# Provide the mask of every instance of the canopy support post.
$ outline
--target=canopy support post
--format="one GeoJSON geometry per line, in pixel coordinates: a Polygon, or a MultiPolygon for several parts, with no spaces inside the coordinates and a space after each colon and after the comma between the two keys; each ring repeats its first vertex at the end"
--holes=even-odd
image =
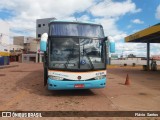
{"type": "Polygon", "coordinates": [[[150,70],[150,44],[151,43],[147,42],[147,70],[150,70]]]}

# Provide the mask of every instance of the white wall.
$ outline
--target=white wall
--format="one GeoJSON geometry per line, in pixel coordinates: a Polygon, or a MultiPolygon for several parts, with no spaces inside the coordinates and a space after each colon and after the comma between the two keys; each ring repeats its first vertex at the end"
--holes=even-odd
{"type": "Polygon", "coordinates": [[[30,44],[30,49],[29,47],[30,51],[34,52],[38,52],[38,50],[40,45],[39,41],[38,43],[35,39],[31,41],[30,44]]]}
{"type": "Polygon", "coordinates": [[[12,49],[17,50],[24,49],[24,46],[16,45],[10,45],[9,48],[10,46],[10,50],[14,50],[12,49]]]}
{"type": "Polygon", "coordinates": [[[36,54],[22,54],[22,62],[31,62],[30,59],[30,57],[35,57],[36,59],[36,54]]]}
{"type": "Polygon", "coordinates": [[[31,37],[24,37],[24,43],[30,43],[36,38],[31,37]]]}
{"type": "Polygon", "coordinates": [[[42,35],[44,33],[48,33],[49,27],[48,28],[48,23],[52,20],[56,19],[54,18],[45,18],[43,19],[37,19],[36,24],[36,38],[40,39],[40,37],[38,37],[38,34],[42,35]],[[42,27],[38,27],[39,23],[41,26],[42,27]]]}
{"type": "Polygon", "coordinates": [[[9,24],[7,22],[0,20],[0,51],[2,51],[3,53],[4,49],[8,49],[9,51],[9,24]]]}
{"type": "MultiPolygon", "coordinates": [[[[147,63],[147,61],[145,60],[111,60],[111,64],[116,65],[125,65],[123,64],[132,65],[134,63],[137,65],[146,65],[147,63]]],[[[157,65],[160,65],[160,61],[156,61],[157,65]]],[[[150,60],[150,62],[151,62],[151,61],[150,60]]]]}

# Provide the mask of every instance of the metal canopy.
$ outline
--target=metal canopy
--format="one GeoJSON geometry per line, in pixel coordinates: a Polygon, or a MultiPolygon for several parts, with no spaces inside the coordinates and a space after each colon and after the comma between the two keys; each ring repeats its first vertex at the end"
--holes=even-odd
{"type": "Polygon", "coordinates": [[[141,31],[135,33],[126,37],[125,38],[125,42],[132,42],[143,43],[147,43],[147,70],[150,70],[150,63],[149,65],[150,57],[150,43],[160,43],[160,23],[159,23],[155,25],[145,29],[141,31]]]}
{"type": "Polygon", "coordinates": [[[125,38],[125,42],[132,42],[147,43],[160,43],[160,23],[159,23],[155,25],[145,29],[141,31],[135,33],[126,37],[125,38]]]}

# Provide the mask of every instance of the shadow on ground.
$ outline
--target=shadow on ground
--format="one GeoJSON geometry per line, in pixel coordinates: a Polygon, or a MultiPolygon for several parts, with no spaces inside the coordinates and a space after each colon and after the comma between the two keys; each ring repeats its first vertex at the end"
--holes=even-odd
{"type": "Polygon", "coordinates": [[[47,90],[47,87],[43,86],[43,70],[33,71],[28,71],[22,70],[20,71],[12,71],[15,72],[19,72],[19,74],[23,73],[24,72],[28,72],[28,75],[23,78],[24,79],[19,80],[16,84],[16,89],[22,89],[29,92],[29,93],[41,95],[46,96],[91,96],[96,95],[95,93],[90,90],[61,90],[51,91],[47,90]]]}

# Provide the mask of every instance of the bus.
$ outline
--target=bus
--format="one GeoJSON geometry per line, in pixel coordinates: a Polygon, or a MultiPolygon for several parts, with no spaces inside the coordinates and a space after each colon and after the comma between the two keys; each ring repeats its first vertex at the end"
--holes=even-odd
{"type": "Polygon", "coordinates": [[[67,21],[60,21],[54,20],[49,22],[49,29],[48,33],[42,34],[40,44],[40,50],[44,52],[44,85],[50,90],[58,90],[81,89],[104,88],[106,85],[106,72],[107,74],[106,67],[106,50],[106,45],[107,37],[105,37],[102,25],[95,23],[89,22],[67,21]]]}

